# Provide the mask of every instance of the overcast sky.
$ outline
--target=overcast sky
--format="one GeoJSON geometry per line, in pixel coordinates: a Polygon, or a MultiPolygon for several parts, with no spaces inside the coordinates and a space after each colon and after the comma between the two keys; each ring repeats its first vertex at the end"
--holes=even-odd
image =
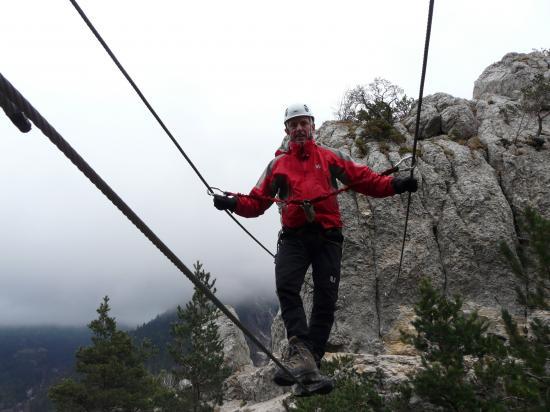
{"type": "MultiPolygon", "coordinates": [[[[79,3],[210,184],[231,191],[248,192],[255,183],[283,137],[282,115],[286,104],[303,100],[315,111],[317,126],[331,119],[344,90],[381,76],[403,87],[408,95],[417,97],[427,17],[428,0],[363,1],[191,1],[83,0],[79,3]]],[[[216,279],[221,299],[274,294],[273,259],[248,238],[228,217],[214,209],[204,187],[135,94],[67,0],[2,1],[0,33],[0,70],[158,235],[189,267],[199,259],[216,279]]],[[[109,201],[36,129],[24,136],[0,113],[0,325],[31,324],[84,324],[93,318],[103,295],[111,296],[112,312],[123,323],[142,323],[176,304],[186,302],[193,290],[190,282],[149,243],[109,201]]],[[[435,7],[425,93],[444,92],[471,99],[474,82],[484,69],[510,51],[524,52],[550,46],[550,2],[546,0],[437,0],[435,7]]],[[[240,220],[274,252],[280,221],[275,207],[258,219],[240,220]]]]}

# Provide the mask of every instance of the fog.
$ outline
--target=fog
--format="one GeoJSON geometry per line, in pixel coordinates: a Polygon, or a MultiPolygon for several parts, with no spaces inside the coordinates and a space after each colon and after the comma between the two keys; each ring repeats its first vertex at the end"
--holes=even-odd
{"type": "MultiPolygon", "coordinates": [[[[344,91],[358,84],[367,84],[379,75],[402,87],[408,95],[417,98],[426,24],[428,1],[360,2],[281,1],[269,3],[254,1],[80,1],[82,7],[210,185],[236,192],[250,191],[283,138],[283,112],[287,104],[303,100],[314,110],[317,126],[332,118],[344,91]]],[[[225,301],[274,295],[273,258],[252,241],[235,223],[214,208],[204,187],[81,20],[69,2],[28,0],[3,4],[0,30],[1,72],[20,91],[189,268],[199,259],[217,280],[218,296],[225,301]]],[[[0,111],[0,325],[83,324],[92,320],[103,296],[110,295],[113,315],[124,324],[140,324],[192,296],[192,284],[36,129],[21,135],[0,111]]],[[[548,46],[550,7],[549,1],[466,1],[458,2],[436,1],[425,93],[446,92],[458,97],[471,98],[474,82],[484,69],[510,51],[525,52],[548,46]]],[[[274,253],[279,225],[278,212],[274,206],[258,219],[238,219],[274,253]]]]}

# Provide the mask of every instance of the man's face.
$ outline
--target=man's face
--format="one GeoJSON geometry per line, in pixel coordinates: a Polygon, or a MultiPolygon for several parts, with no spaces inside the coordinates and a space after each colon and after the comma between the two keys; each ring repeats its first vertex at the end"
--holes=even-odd
{"type": "Polygon", "coordinates": [[[291,140],[298,143],[302,143],[309,139],[313,137],[315,127],[313,122],[311,118],[307,116],[301,116],[290,119],[286,123],[285,132],[290,136],[291,140]]]}

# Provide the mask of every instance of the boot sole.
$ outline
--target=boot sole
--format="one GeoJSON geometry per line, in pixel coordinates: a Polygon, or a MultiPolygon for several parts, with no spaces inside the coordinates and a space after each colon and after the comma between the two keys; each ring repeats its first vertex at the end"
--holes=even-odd
{"type": "MultiPolygon", "coordinates": [[[[300,374],[294,375],[299,382],[306,384],[312,383],[318,380],[319,375],[316,371],[314,372],[307,372],[300,374]]],[[[274,375],[273,381],[276,385],[281,386],[291,386],[297,383],[285,374],[281,376],[274,375]]]]}
{"type": "Polygon", "coordinates": [[[307,390],[306,392],[300,385],[295,385],[293,388],[293,392],[294,396],[301,397],[306,397],[314,395],[325,395],[331,392],[334,388],[334,384],[332,380],[325,377],[323,380],[304,385],[307,390]]]}

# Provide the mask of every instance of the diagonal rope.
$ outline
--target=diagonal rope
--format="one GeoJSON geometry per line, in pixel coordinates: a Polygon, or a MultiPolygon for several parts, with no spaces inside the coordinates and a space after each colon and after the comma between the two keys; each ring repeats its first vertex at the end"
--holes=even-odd
{"type": "MultiPolygon", "coordinates": [[[[432,22],[434,2],[434,0],[430,0],[424,50],[422,70],[419,94],[416,117],[415,133],[413,147],[412,168],[410,172],[410,176],[413,177],[414,167],[416,163],[416,155],[417,143],[419,135],[419,131],[420,119],[423,95],[426,71],[432,22]]],[[[408,198],[406,212],[405,224],[398,272],[388,293],[387,296],[391,295],[396,287],[401,273],[407,232],[411,201],[412,199],[411,192],[408,192],[408,198]]]]}
{"type": "Polygon", "coordinates": [[[4,93],[9,100],[19,108],[43,133],[113,204],[157,247],[159,251],[179,269],[194,285],[198,289],[208,297],[216,306],[223,313],[263,352],[280,368],[300,386],[306,393],[310,393],[308,389],[251,333],[193,273],[157,236],[141,219],[95,171],[21,94],[13,86],[0,72],[0,93],[4,93]]]}
{"type": "MultiPolygon", "coordinates": [[[[213,193],[212,188],[192,161],[185,152],[177,141],[141,91],[104,40],[75,0],[69,0],[89,28],[100,43],[137,94],[170,139],[201,181],[206,187],[209,193],[213,193]]],[[[230,212],[226,211],[227,215],[261,247],[274,258],[276,256],[268,249],[237,220],[230,212]]]]}

